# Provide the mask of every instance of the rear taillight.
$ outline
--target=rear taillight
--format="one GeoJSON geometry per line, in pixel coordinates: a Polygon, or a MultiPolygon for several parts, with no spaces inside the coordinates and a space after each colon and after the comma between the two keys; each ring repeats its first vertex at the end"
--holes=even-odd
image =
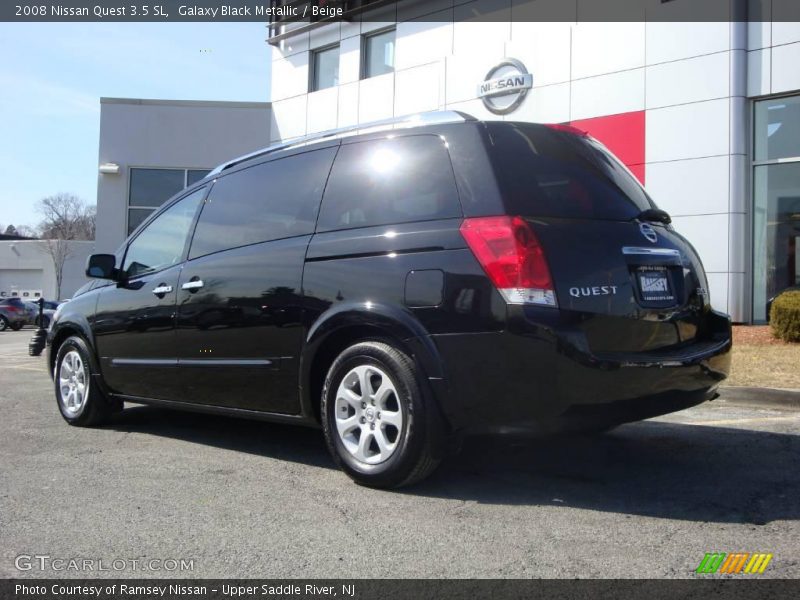
{"type": "Polygon", "coordinates": [[[520,217],[498,216],[496,217],[466,218],[461,227],[461,232],[473,253],[495,286],[510,304],[532,304],[546,306],[557,306],[554,288],[543,250],[534,232],[525,220],[520,217]]]}
{"type": "Polygon", "coordinates": [[[20,308],[16,306],[12,305],[7,305],[7,311],[10,313],[16,313],[20,312],[20,308]]]}

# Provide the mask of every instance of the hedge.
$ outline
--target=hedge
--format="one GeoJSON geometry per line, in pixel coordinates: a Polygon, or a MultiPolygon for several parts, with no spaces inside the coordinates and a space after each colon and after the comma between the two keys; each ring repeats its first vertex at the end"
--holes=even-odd
{"type": "Polygon", "coordinates": [[[770,314],[770,323],[772,330],[774,336],[788,342],[800,342],[800,291],[788,291],[779,295],[772,304],[770,314]]]}

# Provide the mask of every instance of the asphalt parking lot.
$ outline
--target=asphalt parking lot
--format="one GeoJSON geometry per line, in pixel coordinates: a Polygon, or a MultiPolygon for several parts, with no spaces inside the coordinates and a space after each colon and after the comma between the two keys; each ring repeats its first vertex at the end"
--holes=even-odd
{"type": "Polygon", "coordinates": [[[101,430],[67,427],[58,413],[43,359],[26,355],[32,329],[0,335],[0,577],[84,576],[305,577],[343,578],[402,577],[691,577],[706,552],[770,552],[775,556],[762,577],[800,577],[800,411],[719,400],[681,413],[627,426],[594,438],[568,437],[536,441],[472,440],[425,483],[398,493],[359,488],[333,467],[319,431],[132,406],[101,430]],[[36,554],[62,558],[117,559],[192,559],[193,571],[78,573],[15,569],[16,556],[36,554]]]}

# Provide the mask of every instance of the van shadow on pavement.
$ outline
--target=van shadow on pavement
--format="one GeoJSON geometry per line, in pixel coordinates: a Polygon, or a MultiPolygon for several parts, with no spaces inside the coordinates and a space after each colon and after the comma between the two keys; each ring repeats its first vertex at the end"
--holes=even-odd
{"type": "MultiPolygon", "coordinates": [[[[765,524],[777,520],[800,519],[800,436],[763,431],[649,421],[623,426],[607,434],[592,436],[562,436],[531,440],[508,438],[468,438],[460,455],[448,458],[429,479],[400,493],[455,499],[487,504],[564,506],[635,515],[695,521],[765,524]]],[[[321,430],[147,407],[131,407],[115,417],[109,427],[122,431],[140,432],[326,468],[336,468],[326,450],[321,430]]],[[[352,485],[343,474],[342,485],[352,485]]]]}

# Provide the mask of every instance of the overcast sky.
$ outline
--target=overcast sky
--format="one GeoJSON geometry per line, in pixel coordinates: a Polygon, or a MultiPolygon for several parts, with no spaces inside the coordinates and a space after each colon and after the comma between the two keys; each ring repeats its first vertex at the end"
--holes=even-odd
{"type": "Polygon", "coordinates": [[[0,23],[0,225],[36,225],[40,219],[34,205],[40,198],[59,192],[73,192],[92,204],[96,202],[100,97],[249,101],[269,100],[270,58],[264,23],[181,23],[159,24],[129,23],[21,24],[0,23]]]}

